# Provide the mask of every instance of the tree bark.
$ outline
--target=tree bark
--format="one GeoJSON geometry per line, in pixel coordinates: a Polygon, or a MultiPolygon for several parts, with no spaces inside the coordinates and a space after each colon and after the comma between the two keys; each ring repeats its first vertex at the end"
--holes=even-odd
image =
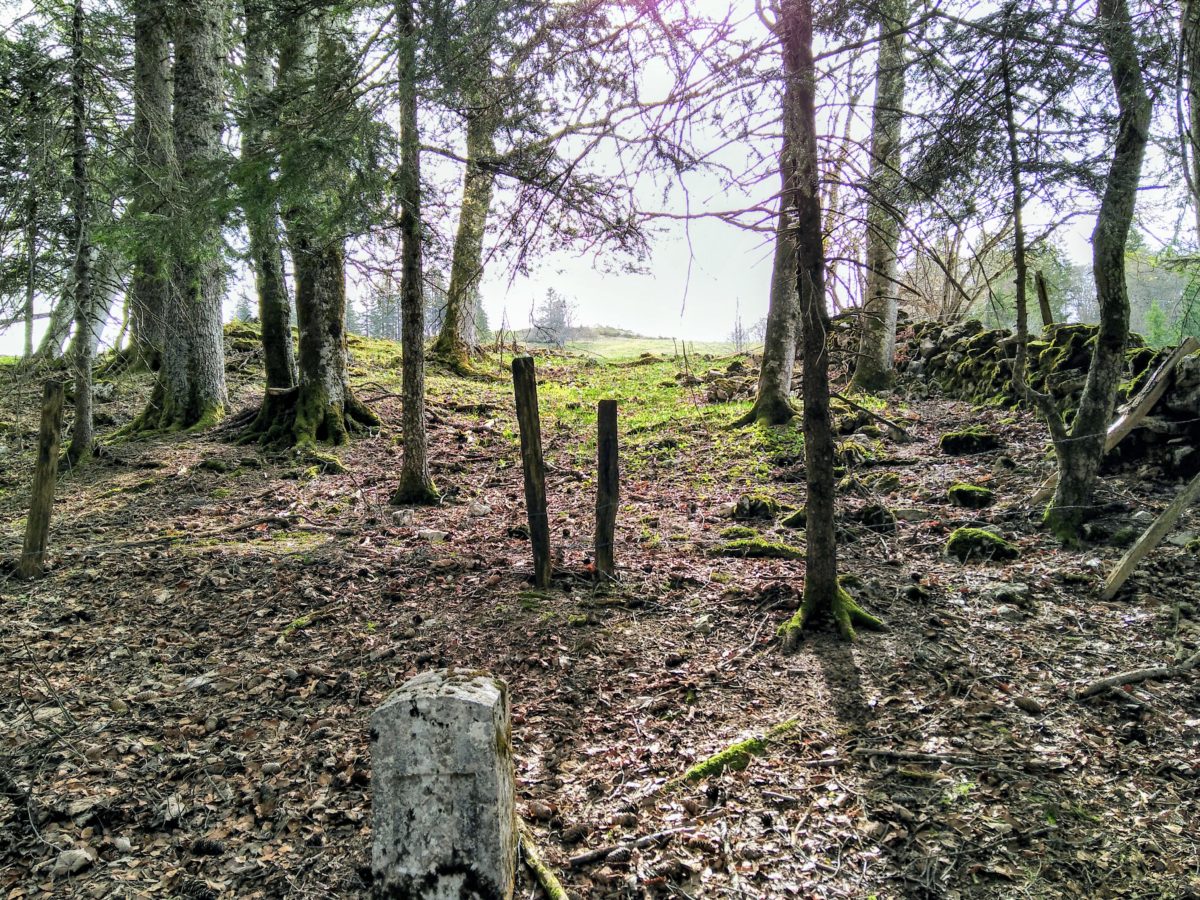
{"type": "Polygon", "coordinates": [[[898,301],[898,248],[903,211],[900,206],[903,111],[905,96],[905,59],[906,37],[903,29],[908,19],[907,0],[885,0],[879,12],[880,43],[876,67],[876,93],[873,107],[867,224],[865,240],[867,275],[861,322],[860,347],[851,386],[862,391],[877,391],[887,388],[893,379],[898,301]]]}
{"type": "Polygon", "coordinates": [[[821,219],[815,107],[815,73],[812,46],[813,21],[811,0],[786,0],[780,5],[785,75],[789,80],[791,102],[785,112],[785,123],[791,141],[793,174],[790,180],[797,262],[796,290],[798,302],[803,360],[803,418],[807,490],[806,565],[803,601],[799,612],[781,629],[785,648],[793,648],[806,625],[832,615],[844,640],[854,639],[853,622],[876,627],[880,622],[858,608],[838,583],[835,517],[834,444],[830,410],[827,336],[829,325],[824,286],[825,262],[821,219]]]}
{"type": "Polygon", "coordinates": [[[1200,0],[1184,0],[1181,21],[1182,68],[1187,104],[1187,133],[1186,148],[1191,160],[1185,160],[1185,164],[1190,166],[1189,188],[1191,193],[1197,237],[1200,241],[1200,0]]]}
{"type": "Polygon", "coordinates": [[[396,15],[399,40],[398,71],[401,154],[398,187],[401,206],[400,231],[403,243],[401,297],[402,335],[402,413],[403,455],[399,484],[391,499],[394,504],[425,504],[437,502],[439,496],[429,473],[428,446],[425,417],[424,354],[424,317],[422,255],[422,222],[419,144],[417,113],[416,54],[417,31],[412,0],[397,0],[396,15]]]}
{"type": "Polygon", "coordinates": [[[172,70],[170,36],[170,6],[158,0],[134,0],[134,116],[132,130],[132,158],[135,174],[131,194],[131,218],[135,225],[134,273],[129,298],[130,302],[133,346],[140,357],[152,370],[159,367],[171,286],[168,261],[165,252],[166,238],[160,223],[168,213],[165,190],[174,178],[174,151],[172,133],[172,70]]]}
{"type": "MultiPolygon", "coordinates": [[[[345,286],[344,239],[338,222],[328,214],[341,201],[336,193],[342,174],[311,152],[290,152],[283,157],[281,176],[294,185],[306,185],[306,194],[295,199],[283,212],[296,280],[296,306],[299,331],[298,381],[293,385],[270,385],[256,419],[244,437],[270,444],[301,447],[335,469],[341,466],[334,457],[316,453],[316,443],[344,444],[352,431],[379,423],[378,417],[354,395],[350,385],[345,325],[347,300],[345,286]]],[[[287,37],[280,61],[280,78],[293,103],[297,121],[307,121],[312,129],[330,127],[328,119],[338,107],[338,38],[321,12],[299,13],[288,23],[287,37]]],[[[277,304],[287,305],[279,267],[280,291],[273,297],[277,344],[286,341],[290,356],[291,330],[277,304]]],[[[274,204],[260,209],[263,231],[275,232],[274,204]]],[[[283,382],[288,365],[282,358],[283,348],[276,346],[275,377],[283,382]]],[[[276,244],[263,261],[265,272],[271,272],[280,250],[276,244]]],[[[257,247],[267,251],[271,239],[257,247]]]]}
{"type": "Polygon", "coordinates": [[[1118,125],[1114,151],[1093,236],[1093,271],[1100,314],[1099,330],[1084,390],[1069,436],[1058,449],[1061,478],[1044,519],[1054,534],[1064,542],[1076,542],[1090,505],[1104,451],[1107,430],[1111,420],[1122,375],[1129,320],[1129,301],[1125,278],[1125,248],[1132,220],[1151,120],[1152,104],[1144,83],[1134,32],[1125,0],[1100,0],[1098,17],[1101,43],[1108,59],[1118,104],[1118,125]]]}
{"type": "Polygon", "coordinates": [[[463,185],[460,217],[453,250],[445,316],[431,352],[460,372],[470,372],[470,358],[478,349],[475,334],[475,318],[480,297],[479,288],[484,270],[484,244],[487,219],[492,201],[494,177],[489,165],[495,154],[496,119],[492,109],[485,106],[468,114],[466,125],[466,143],[467,159],[463,185]]]}
{"type": "Polygon", "coordinates": [[[269,5],[263,0],[244,0],[245,36],[245,76],[246,90],[245,111],[242,121],[242,161],[247,174],[242,185],[242,203],[247,222],[251,256],[255,272],[267,391],[290,389],[296,385],[296,366],[291,327],[291,312],[285,276],[278,208],[274,193],[270,156],[266,145],[270,119],[268,106],[275,83],[269,5]]]}
{"type": "MultiPolygon", "coordinates": [[[[735,422],[735,427],[757,423],[770,426],[784,424],[797,415],[790,398],[797,343],[797,302],[796,295],[797,261],[795,239],[791,229],[790,208],[792,168],[790,137],[785,130],[780,155],[781,189],[770,293],[762,360],[755,402],[750,410],[735,422]]],[[[784,108],[790,108],[792,101],[792,85],[785,85],[784,108]]]]}
{"type": "Polygon", "coordinates": [[[222,258],[221,216],[215,199],[220,193],[216,168],[222,152],[220,141],[224,119],[224,77],[227,0],[183,0],[175,7],[173,145],[179,176],[168,183],[173,219],[169,233],[170,277],[161,360],[155,393],[142,416],[130,426],[130,430],[200,428],[218,421],[224,416],[226,399],[222,321],[224,274],[222,258]]]}
{"type": "Polygon", "coordinates": [[[66,455],[73,466],[92,456],[94,445],[92,374],[94,357],[95,307],[92,268],[90,197],[86,119],[87,114],[84,47],[84,13],[82,0],[74,0],[72,13],[71,88],[72,130],[72,234],[75,252],[73,272],[75,334],[73,344],[74,379],[75,383],[72,438],[66,455]]]}

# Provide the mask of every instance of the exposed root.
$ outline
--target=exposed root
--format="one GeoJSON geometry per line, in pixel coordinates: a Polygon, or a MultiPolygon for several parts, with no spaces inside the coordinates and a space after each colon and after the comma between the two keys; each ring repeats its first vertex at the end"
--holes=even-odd
{"type": "Polygon", "coordinates": [[[569,896],[559,880],[542,858],[531,833],[522,823],[519,827],[520,844],[524,860],[549,900],[568,900],[569,896]]]}
{"type": "Polygon", "coordinates": [[[878,631],[886,630],[886,625],[882,620],[868,613],[859,606],[840,584],[835,595],[822,603],[820,598],[806,596],[799,610],[787,621],[780,626],[777,632],[781,639],[784,652],[792,652],[798,647],[805,629],[828,615],[832,617],[843,640],[852,641],[856,638],[855,625],[878,631]]]}
{"type": "Polygon", "coordinates": [[[281,448],[295,447],[324,467],[345,471],[339,459],[316,449],[318,444],[341,445],[347,443],[351,435],[380,424],[380,418],[347,388],[341,405],[327,402],[316,392],[297,387],[283,390],[269,390],[253,421],[238,438],[239,443],[257,442],[265,446],[281,448]]]}
{"type": "Polygon", "coordinates": [[[694,784],[720,774],[727,769],[737,771],[745,769],[753,757],[763,755],[771,744],[792,731],[799,725],[798,719],[790,719],[772,727],[765,734],[735,743],[689,768],[677,781],[683,783],[694,784]]]}
{"type": "Polygon", "coordinates": [[[785,396],[778,394],[759,395],[749,411],[731,423],[731,428],[740,428],[755,424],[767,426],[777,426],[786,424],[798,415],[798,411],[785,396]]]}

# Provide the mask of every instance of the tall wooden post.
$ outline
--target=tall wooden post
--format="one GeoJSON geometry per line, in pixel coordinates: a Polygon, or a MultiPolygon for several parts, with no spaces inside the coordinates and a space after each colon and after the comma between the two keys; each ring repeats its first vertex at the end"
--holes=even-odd
{"type": "Polygon", "coordinates": [[[1053,315],[1050,305],[1047,284],[1043,273],[1040,269],[1035,272],[1035,286],[1038,299],[1043,326],[1047,326],[1054,324],[1053,315]]]}
{"type": "Polygon", "coordinates": [[[512,367],[516,408],[520,434],[526,504],[534,564],[535,586],[542,588],[549,586],[551,575],[551,557],[545,483],[545,470],[541,440],[535,367],[531,356],[520,356],[513,359],[512,367]]]}
{"type": "Polygon", "coordinates": [[[43,573],[59,459],[60,434],[63,416],[64,396],[64,383],[57,381],[47,381],[44,389],[36,466],[22,554],[18,567],[18,577],[25,579],[37,577],[43,573]]]}
{"type": "Polygon", "coordinates": [[[602,581],[615,579],[614,538],[619,497],[618,412],[617,400],[600,400],[598,408],[596,529],[595,534],[595,562],[598,576],[602,581]]]}

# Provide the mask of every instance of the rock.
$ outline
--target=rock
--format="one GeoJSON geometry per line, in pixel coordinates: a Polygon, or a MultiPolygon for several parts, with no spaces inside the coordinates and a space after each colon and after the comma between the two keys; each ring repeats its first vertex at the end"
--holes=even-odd
{"type": "Polygon", "coordinates": [[[112,839],[112,845],[115,850],[121,853],[128,853],[132,851],[132,845],[130,839],[122,836],[123,837],[116,837],[112,839]]]}
{"type": "Polygon", "coordinates": [[[262,771],[264,775],[273,776],[279,773],[282,769],[282,765],[277,762],[267,762],[262,767],[262,771]]]}
{"type": "Polygon", "coordinates": [[[63,850],[57,857],[51,872],[52,876],[57,876],[76,874],[91,865],[97,858],[96,852],[89,847],[63,850]]]}
{"type": "Polygon", "coordinates": [[[507,900],[513,894],[517,843],[513,763],[508,688],[503,682],[481,673],[447,669],[418,674],[393,693],[371,717],[373,810],[372,869],[378,896],[456,900],[507,900]]]}
{"type": "Polygon", "coordinates": [[[714,515],[725,518],[732,518],[736,512],[737,504],[732,502],[720,504],[714,511],[714,515]]]}
{"type": "Polygon", "coordinates": [[[963,483],[958,483],[951,486],[948,490],[948,497],[952,505],[963,508],[974,509],[982,509],[994,504],[995,495],[993,491],[984,487],[963,483]]]}
{"type": "Polygon", "coordinates": [[[979,560],[1011,560],[1019,557],[1020,553],[1016,546],[991,531],[979,528],[959,528],[952,533],[945,546],[946,556],[965,562],[972,559],[979,560]]]}
{"type": "Polygon", "coordinates": [[[1015,607],[1007,605],[1002,605],[996,608],[995,613],[999,618],[1008,621],[1020,621],[1023,617],[1021,611],[1015,607]]]}
{"type": "Polygon", "coordinates": [[[916,508],[899,507],[893,509],[892,512],[897,520],[908,522],[919,522],[927,520],[930,516],[927,510],[916,508]]]}
{"type": "Polygon", "coordinates": [[[1169,534],[1165,542],[1173,546],[1186,548],[1189,544],[1197,538],[1197,533],[1188,531],[1183,531],[1169,534]]]}
{"type": "Polygon", "coordinates": [[[488,516],[492,513],[492,508],[481,501],[476,500],[471,503],[468,509],[468,515],[471,517],[480,518],[488,516]]]}
{"type": "Polygon", "coordinates": [[[98,381],[93,386],[92,392],[94,401],[100,403],[104,403],[111,402],[115,397],[115,386],[112,382],[106,381],[98,381]]]}
{"type": "Polygon", "coordinates": [[[1155,515],[1148,510],[1142,509],[1134,513],[1132,517],[1132,521],[1137,524],[1147,526],[1155,520],[1155,515]]]}
{"type": "Polygon", "coordinates": [[[712,619],[710,615],[705,614],[698,617],[693,624],[693,631],[700,635],[706,636],[712,633],[713,629],[712,619]]]}
{"type": "Polygon", "coordinates": [[[416,534],[419,539],[427,541],[431,543],[441,543],[446,541],[449,536],[449,532],[433,529],[419,529],[416,534]]]}
{"type": "Polygon", "coordinates": [[[1011,605],[1022,608],[1030,608],[1034,605],[1030,587],[1022,583],[1010,583],[996,582],[984,588],[984,596],[993,603],[1011,605]]]}
{"type": "Polygon", "coordinates": [[[415,510],[409,509],[401,509],[393,512],[392,517],[393,524],[400,526],[407,526],[411,525],[415,522],[416,516],[415,510]]]}
{"type": "Polygon", "coordinates": [[[740,520],[767,519],[773,518],[779,512],[779,504],[774,499],[764,495],[748,495],[741,496],[734,507],[733,518],[740,520]]]}
{"type": "Polygon", "coordinates": [[[956,432],[952,432],[942,435],[939,441],[939,448],[948,455],[967,455],[981,453],[1000,448],[1000,439],[982,426],[974,425],[956,432]]]}

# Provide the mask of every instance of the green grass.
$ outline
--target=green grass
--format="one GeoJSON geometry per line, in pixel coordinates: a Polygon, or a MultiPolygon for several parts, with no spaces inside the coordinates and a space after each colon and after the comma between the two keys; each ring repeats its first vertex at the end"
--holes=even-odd
{"type": "Polygon", "coordinates": [[[605,360],[617,361],[634,359],[644,354],[651,354],[668,358],[678,355],[681,359],[685,342],[689,358],[694,354],[702,355],[706,354],[723,356],[734,353],[734,345],[728,342],[674,341],[668,338],[602,338],[591,341],[568,342],[565,349],[605,360]]]}

